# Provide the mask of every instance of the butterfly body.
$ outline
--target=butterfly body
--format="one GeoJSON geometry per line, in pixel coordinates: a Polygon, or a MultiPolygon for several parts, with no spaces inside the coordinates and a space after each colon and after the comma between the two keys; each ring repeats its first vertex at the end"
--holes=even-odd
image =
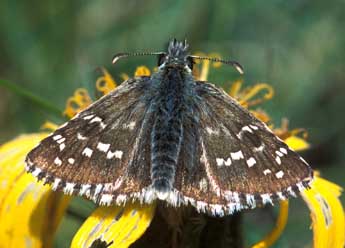
{"type": "MultiPolygon", "coordinates": [[[[159,82],[157,94],[153,101],[155,119],[152,131],[151,132],[151,161],[152,165],[151,170],[151,178],[155,189],[159,192],[169,192],[173,187],[175,176],[175,171],[177,166],[178,158],[181,147],[183,132],[183,122],[182,118],[185,106],[185,91],[188,86],[185,82],[185,74],[177,69],[169,69],[159,73],[162,78],[159,82]]],[[[159,195],[164,198],[164,194],[159,195]]]]}
{"type": "Polygon", "coordinates": [[[100,204],[117,204],[136,199],[147,204],[159,198],[176,207],[189,204],[196,207],[198,211],[216,215],[230,214],[245,208],[251,208],[278,200],[282,200],[307,188],[312,179],[312,171],[303,159],[272,133],[266,125],[257,119],[222,90],[209,83],[197,81],[192,76],[192,63],[186,43],[171,41],[167,52],[160,57],[158,71],[148,77],[136,77],[121,84],[117,89],[100,99],[49,136],[28,154],[26,161],[28,171],[38,178],[52,185],[54,190],[62,190],[66,193],[83,195],[100,204]]]}

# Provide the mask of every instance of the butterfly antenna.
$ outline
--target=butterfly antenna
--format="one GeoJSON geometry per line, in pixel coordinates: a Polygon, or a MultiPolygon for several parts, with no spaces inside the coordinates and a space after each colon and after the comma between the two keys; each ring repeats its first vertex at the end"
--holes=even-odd
{"type": "Polygon", "coordinates": [[[234,67],[240,74],[244,74],[243,66],[239,63],[235,61],[219,59],[220,58],[199,57],[201,56],[190,55],[189,57],[196,59],[204,60],[208,60],[214,62],[219,62],[221,63],[230,65],[234,67]]]}
{"type": "Polygon", "coordinates": [[[127,57],[135,56],[139,56],[156,55],[161,55],[166,53],[162,52],[141,52],[139,53],[119,53],[113,56],[112,63],[114,64],[120,59],[127,57]]]}

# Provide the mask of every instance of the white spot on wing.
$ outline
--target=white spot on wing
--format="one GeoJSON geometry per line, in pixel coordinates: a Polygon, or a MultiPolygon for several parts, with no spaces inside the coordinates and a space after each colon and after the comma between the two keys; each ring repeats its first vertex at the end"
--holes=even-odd
{"type": "Polygon", "coordinates": [[[232,162],[230,158],[229,158],[226,160],[222,158],[216,158],[217,165],[220,166],[224,166],[222,165],[229,166],[233,163],[232,162]]]}
{"type": "Polygon", "coordinates": [[[253,133],[252,129],[248,126],[244,126],[244,128],[243,126],[241,130],[237,135],[237,137],[240,139],[242,139],[242,136],[244,132],[246,132],[253,133]]]}
{"type": "Polygon", "coordinates": [[[62,165],[62,162],[59,157],[56,157],[54,161],[54,165],[55,164],[59,166],[62,165]]]}
{"type": "Polygon", "coordinates": [[[93,152],[93,150],[87,147],[83,150],[82,155],[88,156],[86,157],[91,157],[93,152]]]}
{"type": "Polygon", "coordinates": [[[258,147],[254,147],[254,151],[257,152],[262,152],[265,146],[263,143],[258,147]]]}
{"type": "Polygon", "coordinates": [[[89,120],[93,118],[94,117],[93,113],[92,115],[88,115],[82,118],[85,120],[89,120]]]}
{"type": "Polygon", "coordinates": [[[251,129],[252,128],[254,130],[258,130],[258,127],[254,125],[251,124],[249,125],[251,129]]]}
{"type": "Polygon", "coordinates": [[[242,129],[242,131],[246,131],[252,133],[252,131],[250,127],[248,126],[244,126],[242,129]]]}
{"type": "Polygon", "coordinates": [[[209,135],[218,135],[219,134],[219,130],[213,130],[212,128],[208,127],[206,127],[206,130],[209,135]]]}
{"type": "Polygon", "coordinates": [[[123,154],[123,152],[121,151],[115,151],[115,157],[121,159],[123,154]]]}
{"type": "Polygon", "coordinates": [[[239,152],[230,153],[232,159],[235,160],[243,159],[244,158],[241,150],[237,151],[239,152]]]}
{"type": "Polygon", "coordinates": [[[79,133],[77,133],[77,139],[81,140],[85,140],[88,138],[84,136],[79,133]]]}
{"type": "Polygon", "coordinates": [[[40,174],[42,170],[38,168],[34,168],[36,169],[32,172],[32,175],[36,177],[40,174]]]}
{"type": "Polygon", "coordinates": [[[97,144],[97,148],[99,151],[106,152],[109,150],[110,146],[110,144],[107,144],[100,142],[97,144]]]}
{"type": "Polygon", "coordinates": [[[59,148],[61,152],[65,147],[65,144],[63,143],[59,145],[59,148]]]}
{"type": "Polygon", "coordinates": [[[128,124],[124,124],[123,128],[124,127],[126,129],[128,129],[133,130],[136,124],[137,123],[133,121],[128,124]]]}
{"type": "Polygon", "coordinates": [[[287,150],[286,149],[282,147],[281,149],[280,147],[280,152],[285,153],[283,154],[287,154],[287,150]]]}
{"type": "Polygon", "coordinates": [[[97,122],[101,122],[102,120],[100,117],[96,116],[89,122],[92,123],[97,122]]]}
{"type": "Polygon", "coordinates": [[[280,156],[278,157],[283,157],[285,155],[279,151],[275,151],[276,155],[280,156]]]}
{"type": "Polygon", "coordinates": [[[264,175],[267,175],[271,173],[271,170],[267,169],[263,171],[264,175]]]}
{"type": "Polygon", "coordinates": [[[226,161],[225,159],[224,162],[225,166],[230,166],[232,163],[231,159],[229,157],[226,161]]]}
{"type": "Polygon", "coordinates": [[[89,123],[97,122],[100,123],[101,128],[104,129],[106,126],[107,125],[103,123],[101,118],[97,116],[95,116],[89,123]]]}
{"type": "Polygon", "coordinates": [[[250,157],[246,162],[249,168],[255,165],[256,164],[256,160],[252,157],[250,157]]]}
{"type": "Polygon", "coordinates": [[[63,137],[60,135],[55,135],[54,137],[53,135],[53,140],[56,140],[54,141],[61,139],[63,137]]]}
{"type": "Polygon", "coordinates": [[[133,129],[135,127],[136,123],[137,122],[132,121],[129,126],[130,129],[133,129]]]}
{"type": "Polygon", "coordinates": [[[68,163],[73,164],[74,164],[75,160],[76,159],[70,158],[68,158],[68,163]]]}
{"type": "Polygon", "coordinates": [[[108,151],[107,155],[107,159],[112,159],[114,157],[121,159],[123,154],[123,152],[119,150],[117,150],[114,152],[108,151]]]}
{"type": "Polygon", "coordinates": [[[282,171],[277,171],[279,172],[275,173],[276,178],[280,179],[281,178],[284,176],[284,172],[282,171]]]}
{"type": "Polygon", "coordinates": [[[63,143],[66,139],[67,138],[63,138],[56,141],[58,144],[59,144],[63,143]]]}
{"type": "Polygon", "coordinates": [[[218,166],[222,166],[224,162],[225,161],[221,158],[216,158],[216,162],[218,166]]]}
{"type": "Polygon", "coordinates": [[[220,194],[220,188],[218,185],[211,172],[210,164],[207,158],[206,153],[206,149],[204,145],[203,140],[201,140],[202,152],[201,159],[200,157],[200,162],[204,163],[207,177],[212,190],[213,190],[218,197],[220,194]]]}
{"type": "Polygon", "coordinates": [[[279,164],[280,165],[281,164],[281,160],[279,156],[278,155],[275,159],[278,165],[279,164]]]}
{"type": "Polygon", "coordinates": [[[102,122],[100,122],[100,125],[102,129],[105,129],[107,125],[102,122]]]}

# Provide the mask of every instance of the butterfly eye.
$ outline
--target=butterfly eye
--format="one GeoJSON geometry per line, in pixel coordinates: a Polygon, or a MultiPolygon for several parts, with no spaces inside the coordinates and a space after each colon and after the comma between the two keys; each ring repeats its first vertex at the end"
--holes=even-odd
{"type": "Polygon", "coordinates": [[[193,70],[193,66],[195,63],[192,57],[187,57],[187,66],[192,70],[193,70]]]}
{"type": "Polygon", "coordinates": [[[166,54],[164,53],[160,53],[158,56],[158,66],[162,65],[166,59],[166,54]]]}

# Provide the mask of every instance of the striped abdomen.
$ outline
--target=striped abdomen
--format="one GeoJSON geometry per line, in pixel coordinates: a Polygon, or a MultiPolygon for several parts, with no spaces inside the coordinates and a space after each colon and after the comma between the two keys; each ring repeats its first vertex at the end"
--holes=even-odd
{"type": "Polygon", "coordinates": [[[183,136],[182,115],[184,103],[184,90],[183,79],[179,73],[168,71],[164,78],[159,88],[159,92],[155,102],[155,120],[151,135],[151,173],[152,185],[157,192],[158,197],[162,199],[167,197],[169,191],[173,188],[174,178],[183,136]]]}

